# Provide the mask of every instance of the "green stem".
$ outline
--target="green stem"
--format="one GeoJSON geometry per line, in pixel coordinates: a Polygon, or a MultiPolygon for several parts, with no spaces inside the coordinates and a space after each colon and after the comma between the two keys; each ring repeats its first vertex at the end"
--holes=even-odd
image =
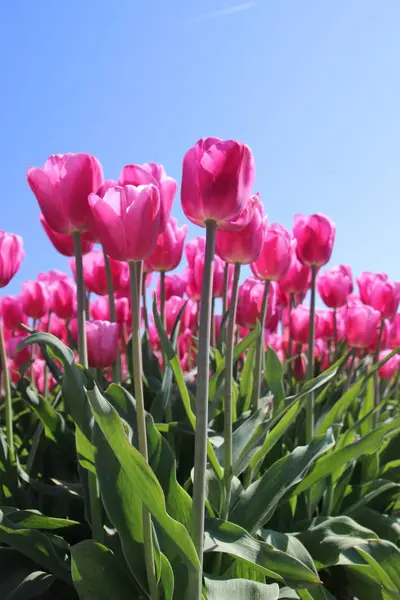
{"type": "MultiPolygon", "coordinates": [[[[376,350],[374,357],[374,363],[379,362],[379,356],[382,344],[384,325],[385,323],[383,317],[381,320],[376,350]]],[[[379,381],[378,376],[378,371],[376,371],[373,376],[374,388],[374,403],[376,408],[379,405],[380,399],[379,381]]],[[[379,411],[377,411],[374,416],[375,426],[377,426],[379,419],[379,411]]]]}
{"type": "MultiPolygon", "coordinates": [[[[103,253],[107,286],[107,291],[109,304],[109,308],[110,322],[117,323],[116,315],[115,300],[114,295],[114,291],[110,261],[108,256],[103,247],[103,253]]],[[[122,378],[121,373],[121,361],[119,345],[118,344],[116,359],[113,365],[113,381],[119,384],[122,378]]]]}
{"type": "Polygon", "coordinates": [[[225,378],[225,394],[224,417],[224,469],[225,491],[225,505],[222,517],[225,521],[228,517],[231,494],[232,468],[232,443],[233,409],[232,399],[233,385],[233,358],[234,338],[239,282],[241,265],[238,262],[235,266],[232,293],[229,311],[226,347],[225,378]]]}
{"type": "MultiPolygon", "coordinates": [[[[132,368],[134,383],[134,391],[136,402],[137,418],[138,438],[139,450],[148,463],[148,453],[144,404],[143,381],[142,352],[140,330],[140,309],[141,287],[143,271],[143,261],[137,263],[129,262],[130,274],[131,297],[132,315],[132,368]]],[[[144,547],[146,570],[151,600],[156,600],[158,597],[158,591],[156,574],[154,560],[151,516],[147,508],[143,504],[143,527],[144,547]]]]}
{"type": "Polygon", "coordinates": [[[203,553],[204,541],[205,493],[207,458],[208,401],[209,387],[209,365],[210,343],[212,299],[212,288],[214,265],[216,226],[215,221],[206,221],[206,241],[205,260],[202,285],[198,355],[198,368],[196,402],[196,420],[195,443],[194,472],[193,497],[191,520],[192,539],[199,557],[200,569],[191,571],[189,583],[189,594],[190,600],[201,600],[202,594],[203,553]]]}
{"type": "Polygon", "coordinates": [[[160,314],[161,320],[164,328],[165,330],[165,272],[161,271],[160,274],[160,314]]]}
{"type": "Polygon", "coordinates": [[[334,335],[334,361],[336,361],[338,354],[338,339],[337,320],[337,314],[336,307],[333,312],[334,335]]]}
{"type": "Polygon", "coordinates": [[[289,386],[289,395],[291,392],[292,387],[293,369],[292,361],[293,353],[293,342],[290,324],[291,314],[293,309],[294,301],[294,294],[290,292],[289,297],[289,311],[288,320],[289,326],[288,324],[289,329],[288,352],[288,364],[289,386]]]}
{"type": "Polygon", "coordinates": [[[15,457],[13,430],[13,418],[12,401],[10,377],[9,373],[5,343],[3,329],[2,319],[0,319],[0,360],[2,368],[5,400],[5,412],[6,430],[10,461],[14,463],[15,457]]]}
{"type": "Polygon", "coordinates": [[[259,407],[259,402],[261,387],[261,382],[263,358],[264,350],[265,322],[267,310],[268,292],[269,294],[270,281],[266,280],[264,283],[264,291],[262,301],[260,317],[261,330],[260,335],[257,341],[255,357],[254,379],[252,399],[252,411],[255,412],[259,407]]]}
{"type": "Polygon", "coordinates": [[[215,317],[215,300],[213,296],[212,300],[211,309],[211,322],[210,341],[211,347],[214,348],[216,347],[216,338],[215,317]]]}
{"type": "Polygon", "coordinates": [[[83,273],[81,233],[73,232],[75,256],[76,272],[77,294],[78,312],[77,316],[78,336],[78,350],[80,363],[86,368],[88,368],[87,348],[86,331],[86,300],[84,282],[83,273]]]}
{"type": "Polygon", "coordinates": [[[224,269],[223,282],[223,298],[222,317],[224,317],[228,309],[228,302],[229,280],[229,264],[225,263],[224,269]]]}
{"type": "MultiPolygon", "coordinates": [[[[316,288],[316,279],[317,269],[314,264],[311,268],[312,276],[311,289],[310,312],[309,326],[308,349],[307,380],[313,379],[314,374],[314,362],[315,364],[314,353],[315,327],[315,310],[316,288]]],[[[306,444],[310,443],[314,435],[314,394],[310,393],[307,398],[306,403],[306,444]]]]}
{"type": "Polygon", "coordinates": [[[143,273],[142,282],[141,294],[142,298],[143,310],[144,321],[145,329],[148,335],[149,329],[149,324],[148,313],[147,304],[146,283],[146,273],[143,273]]]}

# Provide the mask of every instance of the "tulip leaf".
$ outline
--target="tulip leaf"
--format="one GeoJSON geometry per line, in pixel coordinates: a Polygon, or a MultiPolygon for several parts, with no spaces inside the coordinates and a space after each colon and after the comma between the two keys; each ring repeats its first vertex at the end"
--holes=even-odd
{"type": "Polygon", "coordinates": [[[279,358],[274,349],[269,345],[266,354],[266,359],[265,378],[269,388],[273,396],[274,410],[277,411],[284,400],[285,394],[283,383],[283,377],[284,371],[283,366],[279,358]]]}
{"type": "Polygon", "coordinates": [[[268,585],[244,579],[236,579],[224,580],[205,577],[205,587],[207,595],[207,600],[222,600],[229,597],[230,600],[279,600],[279,587],[276,583],[268,585]]]}

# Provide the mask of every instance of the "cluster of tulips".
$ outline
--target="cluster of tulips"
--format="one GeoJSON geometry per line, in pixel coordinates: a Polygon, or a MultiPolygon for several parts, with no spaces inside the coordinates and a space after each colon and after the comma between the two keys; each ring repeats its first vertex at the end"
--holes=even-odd
{"type": "MultiPolygon", "coordinates": [[[[330,260],[335,238],[335,224],[323,214],[295,216],[292,233],[279,224],[269,224],[258,193],[253,193],[255,167],[251,150],[242,143],[211,138],[199,140],[184,156],[180,200],[184,214],[193,224],[206,229],[206,235],[185,243],[188,229],[170,216],[177,185],[161,165],[152,163],[123,166],[118,181],[104,180],[102,168],[97,159],[87,154],[52,155],[41,168],[29,168],[27,181],[39,204],[43,229],[58,252],[69,257],[72,276],[56,271],[39,274],[36,281],[23,282],[19,296],[5,296],[1,299],[2,365],[6,401],[11,394],[8,373],[14,382],[29,369],[33,385],[46,396],[54,383],[40,354],[20,344],[31,331],[48,331],[73,348],[82,366],[100,369],[108,379],[119,383],[128,377],[127,344],[132,339],[132,367],[139,420],[139,450],[147,457],[146,437],[140,420],[143,416],[142,357],[141,334],[146,331],[151,346],[162,367],[165,362],[153,316],[147,302],[153,273],[159,273],[153,296],[166,332],[171,336],[178,317],[180,326],[176,349],[184,372],[196,381],[196,446],[193,497],[193,542],[202,561],[204,486],[204,465],[206,458],[207,401],[210,347],[215,347],[222,335],[226,347],[225,426],[226,451],[224,469],[229,506],[232,454],[232,395],[233,345],[261,324],[254,364],[254,410],[259,402],[264,349],[273,348],[293,379],[311,378],[334,362],[344,348],[352,349],[347,367],[350,373],[356,361],[377,361],[400,344],[400,284],[389,281],[387,275],[364,272],[357,278],[358,290],[356,294],[350,266],[344,265],[320,271],[330,260]],[[242,265],[249,265],[253,274],[240,283],[242,265]],[[168,274],[181,266],[184,253],[188,264],[176,274],[168,274]],[[317,290],[326,308],[317,308],[317,290]]],[[[20,268],[23,257],[22,239],[17,235],[0,232],[0,287],[5,287],[20,268]]],[[[400,355],[395,355],[378,370],[381,378],[393,380],[400,370],[400,355]]],[[[313,438],[312,397],[307,407],[307,440],[313,438]]],[[[194,599],[201,596],[201,569],[191,582],[194,599]]],[[[150,591],[153,567],[147,564],[150,591]]],[[[150,516],[143,521],[151,528],[150,516]]],[[[8,435],[12,437],[10,418],[8,435]]]]}

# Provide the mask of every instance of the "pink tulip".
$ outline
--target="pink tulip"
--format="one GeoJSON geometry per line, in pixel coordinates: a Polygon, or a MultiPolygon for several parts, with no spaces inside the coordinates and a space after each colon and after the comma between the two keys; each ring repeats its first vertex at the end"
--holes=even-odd
{"type": "Polygon", "coordinates": [[[174,217],[170,217],[164,230],[158,236],[156,247],[150,256],[146,259],[145,264],[148,271],[170,271],[176,268],[179,264],[182,258],[183,248],[184,243],[187,233],[187,226],[185,225],[179,228],[177,221],[174,217]]]}
{"type": "Polygon", "coordinates": [[[178,316],[183,306],[185,306],[181,318],[180,330],[190,329],[193,330],[196,328],[197,320],[197,303],[189,299],[184,299],[173,295],[170,299],[165,302],[165,314],[166,330],[169,335],[171,335],[178,316]]]}
{"type": "Polygon", "coordinates": [[[25,281],[21,287],[21,295],[22,309],[27,316],[33,319],[40,319],[48,312],[49,304],[49,296],[47,287],[44,282],[36,281],[25,281]]]}
{"type": "Polygon", "coordinates": [[[55,313],[59,318],[67,320],[73,318],[76,314],[77,305],[76,292],[76,287],[74,282],[70,278],[66,279],[60,279],[52,283],[49,290],[50,296],[50,306],[51,312],[55,313]]]}
{"type": "Polygon", "coordinates": [[[160,198],[158,188],[154,185],[141,185],[137,187],[130,185],[111,187],[105,194],[103,199],[95,194],[90,194],[89,201],[93,214],[96,230],[104,249],[110,257],[120,261],[141,261],[148,257],[154,250],[160,230],[160,198]]]}
{"type": "Polygon", "coordinates": [[[156,163],[146,163],[142,165],[126,165],[122,170],[119,179],[119,184],[123,186],[127,185],[140,186],[147,186],[150,184],[156,186],[159,191],[160,203],[160,233],[164,230],[167,224],[170,214],[177,187],[176,181],[171,177],[167,175],[163,166],[156,163]]]}
{"type": "Polygon", "coordinates": [[[381,313],[382,318],[393,319],[398,309],[400,301],[400,282],[395,282],[383,281],[379,279],[375,279],[370,288],[369,293],[369,304],[381,313]]]}
{"type": "MultiPolygon", "coordinates": [[[[73,236],[70,234],[59,233],[52,229],[47,222],[41,213],[39,218],[44,230],[55,249],[61,254],[68,257],[74,256],[74,243],[73,236]]],[[[92,250],[94,243],[89,237],[88,232],[81,235],[82,253],[85,254],[92,250]]]]}
{"type": "Polygon", "coordinates": [[[0,288],[5,287],[11,280],[19,270],[23,257],[24,259],[23,242],[20,236],[0,230],[0,288]]]}
{"type": "MultiPolygon", "coordinates": [[[[205,257],[205,238],[197,237],[186,244],[185,251],[189,267],[185,273],[185,277],[187,277],[187,286],[186,290],[189,297],[194,300],[199,300],[201,297],[202,285],[205,257]]],[[[213,298],[223,297],[224,287],[224,270],[225,264],[219,256],[215,256],[214,261],[213,288],[213,298]]],[[[233,271],[233,266],[229,271],[229,283],[232,283],[233,271]]]]}
{"type": "Polygon", "coordinates": [[[388,320],[383,320],[383,322],[381,321],[379,325],[377,326],[373,340],[367,348],[367,352],[371,354],[375,355],[378,350],[383,350],[387,348],[389,344],[390,326],[388,320]],[[382,330],[382,335],[381,332],[381,326],[382,330]],[[382,322],[383,324],[383,328],[382,326],[382,322]]]}
{"type": "Polygon", "coordinates": [[[55,314],[45,315],[41,320],[38,328],[40,331],[49,332],[56,337],[57,337],[69,346],[68,338],[68,334],[65,323],[64,319],[60,318],[55,314]]]}
{"type": "MultiPolygon", "coordinates": [[[[107,296],[103,296],[91,303],[90,312],[94,320],[102,320],[106,321],[110,319],[109,306],[109,301],[107,296]]],[[[120,298],[115,298],[116,319],[119,324],[130,323],[131,319],[129,301],[125,296],[120,298]]]]}
{"type": "Polygon", "coordinates": [[[216,221],[218,229],[242,228],[246,223],[241,217],[251,195],[255,174],[254,160],[250,149],[244,144],[232,140],[226,141],[216,138],[208,138],[199,140],[185,155],[183,162],[183,169],[181,191],[181,198],[183,211],[188,219],[195,224],[204,227],[208,220],[216,221]]]}
{"type": "MultiPolygon", "coordinates": [[[[261,307],[264,290],[264,284],[256,278],[248,277],[239,288],[238,296],[237,319],[237,323],[241,326],[247,329],[252,329],[256,326],[256,322],[260,319],[261,307]]],[[[269,290],[267,305],[266,318],[265,323],[261,325],[265,328],[270,329],[271,320],[274,319],[276,307],[276,284],[271,282],[269,290]]]]}
{"type": "Polygon", "coordinates": [[[390,347],[394,349],[395,348],[400,345],[400,314],[397,314],[394,318],[394,319],[390,326],[390,332],[389,341],[390,347]]]}
{"type": "Polygon", "coordinates": [[[250,200],[246,209],[248,213],[248,223],[244,228],[239,231],[226,231],[218,230],[216,234],[216,251],[220,258],[229,263],[249,264],[259,257],[262,247],[264,237],[263,218],[263,208],[260,199],[259,194],[255,194],[250,200]]]}
{"type": "Polygon", "coordinates": [[[103,368],[109,367],[115,362],[118,346],[118,324],[107,321],[87,321],[86,326],[88,353],[88,361],[90,367],[103,368]]]}
{"type": "Polygon", "coordinates": [[[370,294],[372,285],[377,281],[385,282],[389,277],[385,274],[381,273],[379,274],[375,274],[371,272],[363,272],[357,280],[357,283],[359,288],[361,301],[365,304],[370,304],[370,294]]]}
{"type": "Polygon", "coordinates": [[[14,362],[12,359],[8,358],[7,361],[8,370],[10,375],[11,380],[13,384],[17,385],[21,378],[21,376],[19,372],[19,368],[14,362]]]}
{"type": "Polygon", "coordinates": [[[27,180],[39,204],[45,219],[51,228],[58,233],[65,234],[89,231],[94,223],[88,201],[89,194],[96,192],[104,181],[102,168],[98,160],[87,153],[62,155],[52,155],[46,162],[42,168],[29,168],[27,174],[27,180]]]}
{"type": "MultiPolygon", "coordinates": [[[[334,325],[334,312],[332,311],[319,310],[318,313],[321,325],[320,337],[326,341],[334,340],[335,336],[334,325]]],[[[345,330],[345,318],[337,311],[336,318],[336,327],[337,331],[336,333],[338,341],[340,341],[344,338],[345,330]]]]}
{"type": "Polygon", "coordinates": [[[299,214],[294,217],[293,234],[296,240],[296,251],[298,259],[304,264],[308,266],[315,266],[319,267],[327,263],[330,259],[334,243],[336,226],[329,218],[321,214],[316,214],[308,216],[299,214]]]}
{"type": "Polygon", "coordinates": [[[39,392],[43,395],[45,387],[45,377],[47,377],[47,389],[50,390],[56,385],[56,381],[50,372],[46,368],[46,364],[44,360],[38,358],[34,360],[32,365],[34,376],[34,380],[39,392]]]}
{"type": "Polygon", "coordinates": [[[279,224],[275,223],[268,227],[266,219],[264,225],[264,240],[260,256],[251,266],[254,275],[260,279],[265,280],[281,280],[287,273],[291,262],[292,252],[292,236],[286,229],[279,224]]]}
{"type": "Polygon", "coordinates": [[[334,308],[339,308],[345,304],[353,288],[352,279],[348,274],[351,267],[343,266],[339,266],[320,274],[317,279],[317,289],[327,307],[334,308]]]}
{"type": "Polygon", "coordinates": [[[3,319],[4,326],[11,331],[23,330],[20,326],[21,323],[27,323],[26,317],[23,311],[22,305],[21,298],[16,296],[4,296],[1,300],[1,315],[3,319]]]}
{"type": "Polygon", "coordinates": [[[25,364],[31,362],[31,349],[29,346],[25,348],[18,352],[17,351],[18,346],[26,339],[26,335],[19,335],[10,338],[6,345],[7,355],[13,362],[15,366],[19,369],[25,364]]]}
{"type": "MultiPolygon", "coordinates": [[[[185,293],[188,281],[187,280],[187,274],[181,274],[165,275],[165,299],[168,300],[172,296],[176,296],[183,297],[185,293]]],[[[160,296],[160,279],[158,279],[157,282],[156,293],[158,299],[160,296]]]]}
{"type": "Polygon", "coordinates": [[[306,377],[307,365],[305,358],[303,354],[300,354],[302,355],[296,357],[293,362],[292,365],[293,365],[292,369],[293,375],[297,382],[298,381],[304,381],[306,377]]]}
{"type": "Polygon", "coordinates": [[[347,312],[346,321],[346,338],[349,345],[353,347],[366,348],[373,343],[381,317],[380,313],[369,306],[360,304],[349,308],[347,312]]]}
{"type": "MultiPolygon", "coordinates": [[[[99,250],[94,250],[83,257],[83,271],[85,287],[88,291],[102,296],[108,293],[106,273],[103,252],[99,250]]],[[[109,259],[112,278],[113,288],[115,289],[119,284],[123,267],[122,263],[111,258],[109,259]]],[[[73,258],[70,262],[70,266],[74,276],[76,279],[76,272],[75,261],[73,258]]]]}
{"type": "MultiPolygon", "coordinates": [[[[303,305],[300,305],[291,311],[290,318],[290,329],[293,340],[299,343],[306,344],[308,343],[309,330],[310,314],[309,308],[303,305]]],[[[323,333],[325,325],[324,318],[320,316],[319,311],[315,311],[315,337],[320,338],[323,333]]]]}
{"type": "MultiPolygon", "coordinates": [[[[129,265],[125,262],[121,262],[122,269],[119,283],[115,290],[116,298],[122,297],[126,297],[130,300],[130,282],[129,265]]],[[[145,275],[144,280],[147,289],[151,285],[152,277],[152,272],[145,275]]]]}
{"type": "Polygon", "coordinates": [[[287,272],[279,282],[279,287],[283,292],[293,294],[305,294],[310,287],[311,281],[311,271],[309,267],[302,264],[297,258],[296,254],[293,252],[290,262],[289,268],[287,272]]]}
{"type": "MultiPolygon", "coordinates": [[[[383,365],[378,371],[378,376],[382,379],[391,380],[394,376],[400,372],[400,355],[396,354],[383,365]]],[[[379,361],[382,361],[392,351],[388,350],[384,350],[379,353],[379,361]]]]}
{"type": "Polygon", "coordinates": [[[178,336],[177,346],[178,348],[178,352],[180,359],[180,363],[182,368],[185,373],[189,372],[196,364],[197,357],[196,354],[196,344],[193,338],[193,333],[191,329],[187,329],[178,336]]]}
{"type": "Polygon", "coordinates": [[[46,283],[50,284],[60,280],[61,279],[65,279],[69,280],[70,278],[67,274],[57,269],[54,269],[47,272],[43,272],[38,274],[37,279],[40,282],[46,283]]]}

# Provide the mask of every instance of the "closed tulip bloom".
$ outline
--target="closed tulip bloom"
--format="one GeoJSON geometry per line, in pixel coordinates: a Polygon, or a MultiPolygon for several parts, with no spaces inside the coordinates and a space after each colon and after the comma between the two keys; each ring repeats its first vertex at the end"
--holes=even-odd
{"type": "MultiPolygon", "coordinates": [[[[115,289],[115,294],[117,298],[122,297],[126,297],[130,300],[130,284],[129,265],[125,262],[121,262],[122,269],[119,282],[115,289]]],[[[144,281],[147,289],[151,285],[152,277],[152,273],[147,273],[144,278],[144,281]]]]}
{"type": "MultiPolygon", "coordinates": [[[[386,362],[378,371],[378,375],[381,379],[390,380],[397,374],[400,373],[400,354],[396,354],[386,362]]],[[[388,356],[391,351],[389,350],[384,350],[379,353],[379,361],[381,361],[388,356]]]]}
{"type": "Polygon", "coordinates": [[[385,282],[388,278],[387,274],[381,273],[377,274],[370,272],[363,272],[357,280],[357,283],[359,288],[361,301],[365,304],[370,304],[370,294],[372,285],[377,281],[385,282]]]}
{"type": "MultiPolygon", "coordinates": [[[[84,281],[86,289],[91,292],[102,296],[108,294],[107,283],[103,251],[98,250],[94,250],[83,257],[83,269],[84,281]]],[[[114,290],[118,286],[123,268],[122,263],[111,258],[109,259],[113,286],[114,290]]],[[[76,279],[76,269],[75,260],[70,260],[70,266],[74,276],[76,279]]]]}
{"type": "MultiPolygon", "coordinates": [[[[183,297],[186,291],[187,283],[187,271],[181,274],[165,275],[165,298],[167,301],[170,297],[175,296],[183,297]]],[[[160,279],[158,279],[157,284],[156,293],[158,299],[160,296],[160,279]]]]}
{"type": "Polygon", "coordinates": [[[52,155],[46,162],[42,168],[29,168],[27,174],[27,180],[38,202],[44,217],[50,227],[58,233],[70,234],[74,232],[84,232],[91,229],[93,222],[92,214],[88,202],[88,195],[97,191],[104,181],[102,167],[96,158],[86,153],[70,154],[60,155],[52,155]]]}
{"type": "Polygon", "coordinates": [[[49,332],[56,337],[68,345],[69,343],[68,336],[68,332],[66,328],[65,320],[59,317],[54,313],[50,315],[50,321],[49,319],[49,315],[44,316],[41,320],[38,328],[40,331],[49,332]]]}
{"type": "Polygon", "coordinates": [[[111,187],[105,194],[103,199],[95,194],[89,195],[89,203],[92,209],[96,230],[105,251],[110,257],[120,261],[141,261],[148,257],[154,250],[160,230],[160,198],[158,188],[154,185],[141,185],[137,187],[130,185],[111,187]]]}
{"type": "Polygon", "coordinates": [[[87,342],[88,352],[88,361],[90,367],[99,368],[105,368],[110,366],[115,362],[117,353],[119,332],[117,323],[112,323],[108,321],[91,321],[86,323],[87,342]]]}
{"type": "Polygon", "coordinates": [[[346,338],[349,345],[353,347],[366,348],[371,345],[374,340],[381,317],[380,312],[367,305],[360,304],[349,308],[346,318],[346,338]]]}
{"type": "Polygon", "coordinates": [[[25,281],[21,287],[21,295],[22,309],[27,316],[33,319],[40,319],[48,312],[49,306],[49,296],[46,284],[39,281],[25,281]]]}
{"type": "MultiPolygon", "coordinates": [[[[335,336],[335,332],[334,325],[335,322],[334,317],[334,312],[332,311],[319,310],[318,313],[321,325],[320,336],[323,340],[327,341],[334,340],[335,336]]],[[[344,338],[345,328],[345,318],[338,312],[336,315],[336,320],[337,338],[340,342],[344,338]]]]}
{"type": "Polygon", "coordinates": [[[301,263],[297,258],[296,254],[293,251],[290,261],[289,269],[280,281],[279,284],[280,290],[285,293],[294,294],[305,294],[310,287],[311,281],[311,269],[307,266],[301,263]]]}
{"type": "MultiPolygon", "coordinates": [[[[259,280],[252,277],[248,277],[239,288],[238,297],[237,316],[236,320],[240,326],[250,330],[256,326],[257,320],[260,320],[261,307],[264,290],[264,284],[259,280]]],[[[268,295],[266,316],[265,323],[261,325],[265,328],[270,329],[271,320],[274,320],[276,307],[276,284],[272,283],[270,286],[268,295]]]]}
{"type": "Polygon", "coordinates": [[[31,358],[31,349],[29,346],[25,348],[20,351],[17,351],[19,345],[26,339],[26,335],[19,335],[10,338],[6,344],[7,356],[11,359],[18,369],[23,365],[30,362],[31,358]]]}
{"type": "Polygon", "coordinates": [[[50,308],[59,318],[67,320],[73,318],[76,314],[77,305],[76,290],[75,283],[69,278],[67,279],[60,279],[52,283],[49,290],[50,294],[50,308]]]}
{"type": "Polygon", "coordinates": [[[372,342],[367,348],[367,352],[375,356],[376,352],[382,350],[387,349],[389,344],[390,329],[390,325],[388,320],[384,319],[383,322],[383,328],[382,325],[382,320],[376,329],[375,335],[372,342]],[[381,326],[382,328],[382,335],[381,332],[381,326]]]}
{"type": "Polygon", "coordinates": [[[21,298],[17,296],[4,296],[1,300],[0,310],[4,325],[7,330],[14,331],[21,330],[20,323],[27,323],[27,319],[24,313],[22,306],[21,298]]]}
{"type": "Polygon", "coordinates": [[[299,356],[298,357],[297,355],[292,364],[293,366],[292,368],[293,376],[296,380],[297,381],[304,381],[306,377],[307,365],[306,360],[303,353],[299,356]]]}
{"type": "Polygon", "coordinates": [[[23,257],[24,259],[23,242],[20,236],[0,230],[0,288],[5,287],[11,280],[19,270],[23,257]]]}
{"type": "Polygon", "coordinates": [[[182,259],[183,247],[188,230],[186,224],[179,228],[177,221],[174,217],[170,217],[164,230],[159,234],[155,248],[151,255],[145,260],[145,266],[148,271],[170,271],[174,269],[178,266],[182,259]]]}
{"type": "MultiPolygon", "coordinates": [[[[290,330],[294,341],[299,343],[306,344],[308,343],[309,332],[310,312],[309,308],[303,305],[300,305],[291,311],[290,318],[290,330]]],[[[322,336],[325,326],[323,317],[319,315],[318,311],[315,311],[315,337],[318,338],[322,336]]]]}
{"type": "Polygon", "coordinates": [[[383,281],[379,279],[375,279],[371,286],[369,293],[369,304],[381,313],[382,318],[393,319],[398,310],[400,299],[400,283],[398,282],[383,281]]]}
{"type": "Polygon", "coordinates": [[[299,214],[294,217],[294,221],[293,234],[296,240],[296,251],[298,259],[304,264],[308,266],[315,266],[319,267],[327,263],[331,257],[335,236],[336,226],[329,218],[321,214],[315,214],[310,216],[299,214]]]}
{"type": "Polygon", "coordinates": [[[42,359],[38,358],[34,360],[32,365],[34,376],[34,380],[39,392],[43,395],[45,387],[45,378],[47,378],[47,389],[50,390],[55,386],[57,382],[49,371],[46,367],[46,362],[42,359]]]}
{"type": "Polygon", "coordinates": [[[37,280],[41,282],[50,284],[61,279],[68,279],[69,281],[70,277],[65,273],[57,269],[52,269],[52,270],[45,272],[38,273],[37,280]]]}
{"type": "Polygon", "coordinates": [[[264,240],[261,252],[259,257],[251,266],[254,275],[260,279],[279,281],[286,275],[290,266],[293,252],[292,247],[293,240],[291,235],[284,227],[279,224],[275,223],[269,226],[266,219],[264,225],[264,240]]]}
{"type": "Polygon", "coordinates": [[[194,330],[196,326],[197,316],[197,303],[189,299],[184,299],[173,295],[170,299],[165,302],[165,314],[166,330],[168,334],[171,334],[175,325],[178,316],[182,308],[185,307],[181,317],[180,332],[189,329],[194,330]]]}
{"type": "Polygon", "coordinates": [[[160,204],[160,232],[164,230],[167,224],[170,214],[177,187],[176,181],[171,177],[167,175],[164,168],[161,164],[153,163],[146,163],[142,165],[126,165],[122,170],[119,179],[119,184],[123,186],[127,185],[140,186],[146,186],[151,184],[157,187],[159,192],[160,204]]]}
{"type": "MultiPolygon", "coordinates": [[[[109,305],[108,297],[102,296],[91,303],[90,308],[90,313],[94,320],[110,320],[109,305]]],[[[125,323],[130,323],[131,319],[129,300],[125,297],[121,297],[119,298],[115,298],[116,321],[121,325],[125,323]]]]}
{"type": "Polygon", "coordinates": [[[246,209],[248,213],[248,223],[244,228],[237,231],[227,231],[217,230],[216,235],[216,251],[222,260],[234,264],[249,264],[256,260],[260,254],[264,238],[263,217],[263,207],[260,201],[259,194],[255,194],[250,200],[246,209]]]}
{"type": "MultiPolygon", "coordinates": [[[[43,228],[53,246],[61,255],[69,257],[74,256],[74,242],[72,234],[66,234],[58,233],[50,227],[42,214],[41,213],[39,218],[43,228]]],[[[82,253],[85,254],[92,250],[94,243],[88,236],[88,232],[81,235],[82,253]]]]}
{"type": "Polygon", "coordinates": [[[320,295],[325,304],[330,308],[338,308],[345,305],[353,287],[352,280],[349,276],[347,268],[346,266],[344,270],[339,266],[320,274],[317,279],[317,288],[320,295]]]}
{"type": "Polygon", "coordinates": [[[207,221],[212,220],[216,222],[219,229],[239,229],[247,223],[241,217],[251,196],[255,173],[254,159],[250,148],[244,144],[231,140],[226,141],[218,138],[208,138],[199,140],[185,155],[183,162],[183,167],[181,191],[181,199],[183,211],[188,219],[195,224],[204,227],[207,221]]]}
{"type": "MultiPolygon", "coordinates": [[[[205,239],[201,237],[197,237],[186,244],[185,251],[189,267],[185,273],[187,280],[187,286],[186,290],[189,297],[194,300],[200,300],[202,289],[202,283],[205,259],[205,239]]],[[[214,259],[213,285],[212,292],[214,298],[223,297],[224,285],[224,273],[225,263],[219,256],[215,256],[214,259]]],[[[232,282],[233,274],[233,265],[229,270],[228,276],[229,284],[232,282]]]]}
{"type": "Polygon", "coordinates": [[[389,344],[391,348],[395,348],[400,345],[400,314],[397,314],[390,325],[389,344]]]}

